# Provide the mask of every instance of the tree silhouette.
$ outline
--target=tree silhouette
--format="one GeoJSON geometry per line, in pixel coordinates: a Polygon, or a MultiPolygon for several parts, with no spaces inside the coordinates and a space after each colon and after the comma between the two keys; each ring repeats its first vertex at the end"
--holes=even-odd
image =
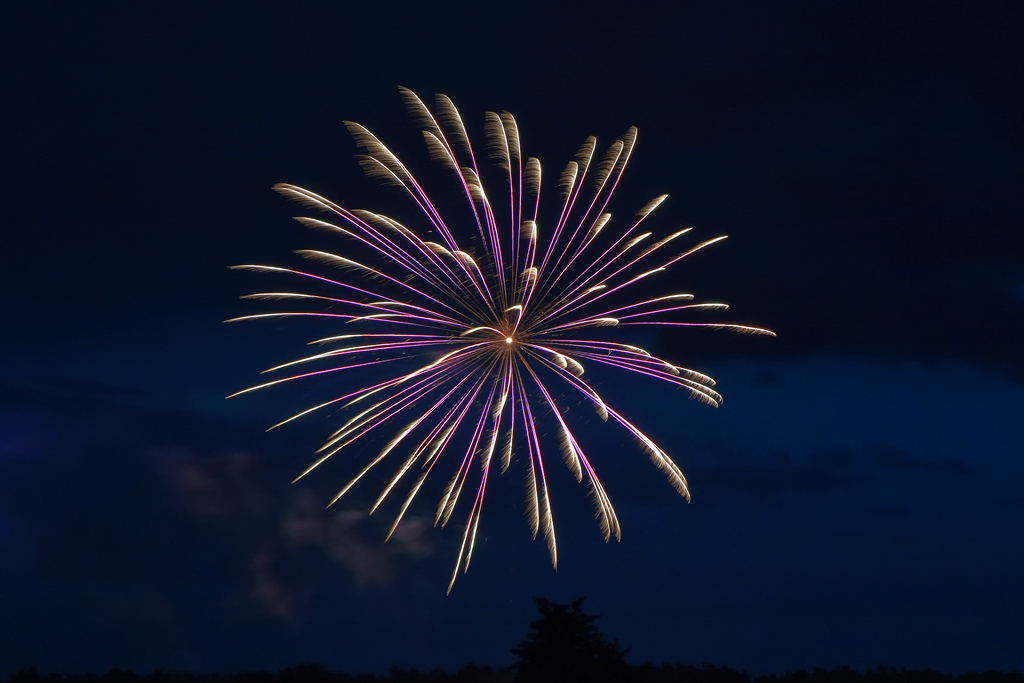
{"type": "Polygon", "coordinates": [[[626,649],[620,648],[617,640],[609,641],[595,624],[599,616],[586,614],[581,608],[585,598],[579,598],[568,605],[554,603],[546,599],[533,597],[542,618],[530,623],[531,630],[524,641],[511,651],[519,658],[515,665],[517,683],[573,683],[577,682],[616,683],[627,680],[626,649]]]}

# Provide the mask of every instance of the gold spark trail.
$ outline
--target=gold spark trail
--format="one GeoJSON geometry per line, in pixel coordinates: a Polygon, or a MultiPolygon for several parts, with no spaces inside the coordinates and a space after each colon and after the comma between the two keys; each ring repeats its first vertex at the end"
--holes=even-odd
{"type": "Polygon", "coordinates": [[[421,131],[431,159],[444,169],[467,208],[446,220],[415,176],[381,140],[360,124],[344,122],[362,152],[357,158],[367,175],[402,192],[418,208],[419,222],[408,226],[377,212],[347,209],[313,192],[287,183],[274,186],[279,193],[327,215],[295,218],[299,223],[349,241],[344,254],[304,249],[296,254],[341,274],[331,277],[279,266],[245,265],[234,268],[272,273],[318,286],[317,293],[275,290],[242,298],[304,303],[312,308],[246,315],[229,321],[305,317],[351,325],[353,331],[312,341],[329,349],[268,368],[273,374],[299,365],[316,369],[280,377],[235,393],[232,397],[286,382],[351,370],[363,377],[370,370],[380,380],[297,413],[272,428],[333,406],[349,413],[347,421],[330,436],[302,477],[356,441],[388,441],[332,499],[337,502],[375,468],[394,464],[394,472],[372,506],[371,514],[417,471],[388,534],[389,539],[438,463],[450,460],[456,467],[438,503],[434,523],[446,526],[462,500],[470,501],[449,593],[460,571],[469,570],[493,464],[503,473],[514,459],[522,460],[527,477],[526,514],[534,535],[543,534],[556,569],[558,557],[544,435],[552,433],[566,465],[577,481],[587,480],[602,536],[621,540],[621,527],[610,499],[560,404],[565,393],[581,395],[605,422],[611,419],[633,437],[684,498],[691,496],[681,469],[654,441],[602,399],[584,377],[590,362],[666,382],[715,407],[723,402],[710,377],[659,358],[637,346],[610,340],[596,329],[623,326],[695,326],[775,336],[770,330],[750,326],[678,319],[692,312],[727,309],[723,303],[691,303],[693,294],[666,293],[650,296],[651,282],[684,258],[725,238],[710,239],[668,256],[665,252],[692,228],[675,229],[659,237],[645,224],[667,195],[656,196],[618,230],[607,208],[636,145],[637,131],[632,127],[599,156],[596,137],[589,137],[559,176],[553,192],[554,222],[547,232],[539,218],[543,171],[536,157],[523,158],[519,126],[509,112],[485,114],[486,151],[496,169],[481,169],[462,118],[449,98],[438,94],[433,112],[411,90],[399,88],[407,109],[421,131]],[[485,176],[504,184],[497,207],[484,187],[485,176]]]}

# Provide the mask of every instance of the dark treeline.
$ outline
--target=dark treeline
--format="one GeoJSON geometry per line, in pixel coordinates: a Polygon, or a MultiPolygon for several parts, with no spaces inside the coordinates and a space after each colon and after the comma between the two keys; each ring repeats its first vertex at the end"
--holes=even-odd
{"type": "MultiPolygon", "coordinates": [[[[115,669],[103,674],[80,674],[70,675],[46,674],[33,669],[18,670],[8,676],[7,683],[426,683],[510,683],[517,681],[515,668],[495,668],[470,664],[451,674],[437,668],[428,672],[394,667],[389,674],[351,674],[331,672],[316,664],[308,664],[271,673],[263,671],[227,675],[156,671],[143,675],[115,669]]],[[[1015,671],[1010,673],[990,671],[951,675],[928,669],[917,670],[902,668],[880,667],[861,672],[847,667],[791,671],[782,675],[752,676],[745,671],[726,666],[669,664],[655,665],[648,663],[641,665],[627,665],[618,680],[639,683],[1024,683],[1024,674],[1015,671]]],[[[572,681],[585,679],[572,677],[564,680],[572,681]]]]}
{"type": "Polygon", "coordinates": [[[144,675],[115,669],[101,675],[91,674],[62,675],[42,673],[35,669],[21,669],[9,675],[6,683],[504,683],[1024,683],[1024,673],[990,671],[952,675],[930,669],[916,670],[881,666],[861,672],[844,666],[835,668],[791,671],[782,675],[752,676],[745,671],[706,663],[700,667],[680,664],[653,664],[631,665],[625,660],[629,649],[620,647],[617,640],[608,640],[596,626],[597,616],[582,611],[583,597],[566,606],[535,597],[541,618],[530,623],[531,630],[523,641],[511,651],[518,658],[512,667],[496,668],[469,664],[451,675],[439,668],[428,672],[393,667],[388,675],[331,673],[319,664],[308,664],[271,673],[264,671],[228,675],[157,671],[144,675]]]}

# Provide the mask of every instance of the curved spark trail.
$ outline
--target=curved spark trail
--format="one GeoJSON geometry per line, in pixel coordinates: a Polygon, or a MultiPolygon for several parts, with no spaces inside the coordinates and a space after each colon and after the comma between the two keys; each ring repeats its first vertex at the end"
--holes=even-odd
{"type": "Polygon", "coordinates": [[[495,162],[504,188],[493,199],[484,189],[481,170],[461,117],[450,99],[439,94],[433,113],[412,91],[400,88],[407,107],[420,128],[432,159],[448,171],[467,209],[449,224],[411,172],[379,139],[359,124],[345,122],[362,151],[357,160],[370,177],[398,188],[418,207],[421,217],[415,230],[383,214],[344,208],[308,190],[287,183],[274,186],[280,194],[323,212],[328,219],[297,217],[305,226],[343,236],[367,262],[324,251],[300,250],[305,259],[341,270],[358,285],[291,268],[245,264],[236,268],[275,273],[306,282],[332,295],[277,291],[243,297],[316,303],[320,309],[246,315],[232,321],[294,316],[330,318],[354,326],[355,331],[310,342],[337,347],[271,368],[267,372],[289,370],[288,374],[233,395],[310,377],[370,367],[381,380],[300,412],[275,427],[330,406],[348,408],[349,419],[331,435],[300,478],[343,449],[397,423],[399,427],[376,456],[330,502],[340,500],[366,473],[388,460],[396,470],[370,512],[417,472],[390,532],[390,537],[436,465],[446,456],[457,466],[437,506],[435,523],[447,525],[460,499],[471,500],[449,593],[460,570],[469,568],[491,469],[507,470],[516,453],[524,463],[528,483],[527,516],[535,537],[542,532],[557,569],[557,545],[539,420],[556,432],[563,460],[578,481],[587,479],[604,539],[622,538],[617,513],[555,398],[567,389],[585,398],[605,421],[611,419],[632,435],[683,497],[690,497],[685,477],[666,452],[598,395],[584,377],[585,363],[597,363],[674,384],[714,407],[723,401],[709,376],[676,365],[636,346],[598,338],[591,329],[620,325],[708,327],[771,335],[769,330],[741,325],[681,321],[676,318],[691,311],[728,308],[722,303],[693,303],[690,293],[630,298],[639,281],[653,279],[684,258],[724,238],[708,240],[677,253],[669,249],[690,227],[658,238],[640,228],[666,195],[655,198],[616,231],[606,209],[633,151],[637,132],[633,127],[598,158],[596,138],[588,138],[554,184],[555,221],[545,231],[538,220],[542,184],[540,161],[522,157],[517,121],[507,112],[485,114],[487,154],[495,162]]]}

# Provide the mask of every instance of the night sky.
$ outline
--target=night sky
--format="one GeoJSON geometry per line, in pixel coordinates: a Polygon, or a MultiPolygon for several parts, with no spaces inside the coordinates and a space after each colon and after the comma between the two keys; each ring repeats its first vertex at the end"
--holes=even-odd
{"type": "Polygon", "coordinates": [[[566,602],[583,595],[606,633],[631,648],[629,661],[713,662],[765,673],[810,666],[928,666],[947,671],[1024,669],[1024,9],[1020,2],[640,2],[609,3],[3,3],[1,10],[3,313],[0,352],[0,675],[26,665],[66,673],[122,668],[233,672],[314,662],[348,672],[508,663],[535,613],[531,595],[566,602]],[[462,531],[432,527],[435,496],[419,499],[397,538],[382,543],[394,511],[366,516],[379,488],[371,483],[327,510],[325,504],[370,451],[357,451],[292,486],[334,424],[315,417],[266,434],[264,429],[350,381],[326,380],[224,401],[225,396],[260,381],[259,371],[303,354],[308,340],[337,333],[330,324],[289,321],[224,325],[223,319],[270,309],[237,297],[277,286],[272,277],[227,270],[238,262],[296,265],[295,248],[344,248],[290,220],[303,211],[269,190],[277,181],[302,185],[353,208],[401,212],[401,198],[362,176],[343,120],[361,121],[423,176],[434,170],[397,92],[398,86],[451,96],[479,141],[485,110],[514,112],[525,148],[553,178],[589,134],[605,146],[635,124],[639,142],[610,210],[627,215],[661,192],[670,197],[649,220],[659,234],[693,224],[694,240],[731,236],[669,271],[667,287],[733,306],[717,319],[773,328],[777,339],[703,330],[645,336],[641,341],[668,359],[715,376],[726,403],[716,411],[669,387],[596,373],[603,396],[653,436],[687,473],[694,499],[686,504],[625,434],[593,419],[592,458],[620,514],[623,542],[603,543],[586,493],[553,453],[551,471],[560,560],[557,573],[523,518],[523,472],[514,467],[492,482],[471,571],[444,595],[462,531]]]}

